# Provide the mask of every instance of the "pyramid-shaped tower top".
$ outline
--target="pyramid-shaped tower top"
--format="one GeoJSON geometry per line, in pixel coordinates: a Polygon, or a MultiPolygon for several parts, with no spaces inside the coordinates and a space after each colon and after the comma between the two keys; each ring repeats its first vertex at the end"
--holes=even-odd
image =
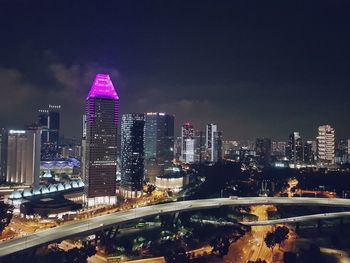
{"type": "Polygon", "coordinates": [[[108,74],[97,74],[94,81],[92,86],[86,99],[93,98],[102,98],[118,100],[119,98],[111,80],[108,74]]]}

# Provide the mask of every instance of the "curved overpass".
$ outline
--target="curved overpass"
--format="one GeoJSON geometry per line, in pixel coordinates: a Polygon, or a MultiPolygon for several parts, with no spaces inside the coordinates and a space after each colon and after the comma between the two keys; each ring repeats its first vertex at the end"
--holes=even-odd
{"type": "Polygon", "coordinates": [[[249,226],[261,226],[270,225],[281,224],[294,223],[310,221],[317,220],[333,219],[335,218],[350,217],[350,212],[348,211],[346,212],[339,212],[331,213],[315,214],[311,215],[299,216],[287,218],[278,219],[262,221],[242,222],[240,223],[249,226]]]}
{"type": "MultiPolygon", "coordinates": [[[[169,213],[216,208],[223,206],[258,205],[270,204],[279,205],[292,205],[317,206],[340,207],[350,207],[350,199],[305,198],[267,197],[246,197],[242,198],[226,198],[206,199],[176,202],[148,206],[96,217],[79,221],[79,222],[56,227],[11,240],[0,243],[0,257],[24,250],[60,241],[74,237],[88,235],[105,228],[108,228],[114,225],[121,224],[140,219],[169,213]]],[[[270,222],[265,224],[278,224],[274,219],[274,223],[270,222]]],[[[280,223],[289,223],[285,221],[280,223]]]]}

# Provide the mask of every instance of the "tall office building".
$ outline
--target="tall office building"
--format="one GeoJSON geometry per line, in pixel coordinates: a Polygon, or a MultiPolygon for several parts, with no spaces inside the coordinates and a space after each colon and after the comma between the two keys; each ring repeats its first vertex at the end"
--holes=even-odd
{"type": "Polygon", "coordinates": [[[255,146],[256,155],[260,158],[260,162],[266,164],[267,164],[270,162],[271,156],[271,139],[269,138],[257,138],[256,141],[256,148],[255,146]]]}
{"type": "Polygon", "coordinates": [[[333,128],[329,125],[323,125],[318,128],[317,145],[317,153],[318,161],[322,164],[330,164],[334,163],[335,157],[335,129],[333,128]]]}
{"type": "Polygon", "coordinates": [[[182,158],[181,154],[182,146],[182,136],[179,136],[175,138],[174,147],[174,152],[175,158],[176,160],[180,160],[182,158]]]}
{"type": "Polygon", "coordinates": [[[134,114],[123,114],[121,124],[121,187],[120,192],[124,197],[129,198],[133,198],[138,197],[142,195],[142,190],[144,175],[144,134],[145,118],[144,114],[132,113],[134,114]]]}
{"type": "Polygon", "coordinates": [[[223,152],[223,135],[222,131],[218,131],[217,134],[217,147],[218,157],[218,161],[221,161],[223,158],[224,153],[223,152]]]}
{"type": "Polygon", "coordinates": [[[222,133],[217,129],[217,125],[215,124],[207,124],[206,126],[206,130],[205,145],[207,152],[207,160],[211,162],[216,162],[222,158],[222,133]]]}
{"type": "Polygon", "coordinates": [[[174,116],[164,113],[154,113],[145,113],[144,143],[145,157],[146,161],[148,160],[155,159],[159,164],[164,165],[170,165],[174,157],[174,116]]]}
{"type": "Polygon", "coordinates": [[[346,139],[341,139],[337,141],[335,149],[335,163],[340,164],[348,163],[348,140],[346,139]]]}
{"type": "Polygon", "coordinates": [[[7,156],[8,138],[8,133],[6,129],[2,128],[0,128],[0,184],[4,183],[6,181],[7,167],[7,156]]]}
{"type": "Polygon", "coordinates": [[[289,139],[286,148],[286,156],[289,160],[291,162],[295,165],[294,166],[303,162],[304,156],[303,149],[304,151],[303,143],[302,139],[299,133],[300,132],[293,132],[289,137],[289,139]]]}
{"type": "Polygon", "coordinates": [[[314,155],[313,146],[314,142],[312,141],[306,141],[304,144],[304,148],[303,152],[304,156],[304,163],[309,164],[313,164],[314,162],[314,155]]]}
{"type": "Polygon", "coordinates": [[[112,204],[116,203],[116,187],[117,153],[117,129],[119,113],[119,98],[111,80],[109,75],[97,74],[86,100],[86,138],[84,160],[84,166],[85,196],[87,205],[106,204],[112,204]]]}
{"type": "Polygon", "coordinates": [[[181,128],[181,161],[182,161],[186,163],[191,163],[195,162],[195,158],[196,152],[195,154],[196,146],[195,131],[193,125],[189,123],[185,123],[181,128]]]}
{"type": "Polygon", "coordinates": [[[39,185],[40,167],[41,129],[31,129],[29,130],[9,130],[8,135],[7,158],[7,164],[6,183],[18,183],[36,187],[39,185]]]}
{"type": "Polygon", "coordinates": [[[50,160],[54,159],[58,157],[59,136],[60,124],[60,111],[61,105],[49,105],[47,109],[40,109],[39,111],[38,126],[42,129],[41,140],[41,160],[50,160]]]}
{"type": "Polygon", "coordinates": [[[196,154],[198,154],[198,158],[200,163],[201,163],[207,160],[208,154],[208,150],[207,152],[205,141],[206,143],[206,137],[205,132],[201,131],[196,131],[195,134],[195,138],[197,141],[197,147],[196,154]]]}

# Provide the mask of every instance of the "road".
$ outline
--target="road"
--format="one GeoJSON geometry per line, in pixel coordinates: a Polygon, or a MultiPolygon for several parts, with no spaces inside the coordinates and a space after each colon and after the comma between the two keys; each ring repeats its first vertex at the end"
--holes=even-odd
{"type": "Polygon", "coordinates": [[[114,225],[130,222],[142,218],[152,217],[161,214],[173,213],[180,211],[186,211],[215,208],[223,206],[256,205],[267,205],[271,204],[278,205],[296,205],[317,206],[350,207],[350,199],[302,198],[270,197],[246,197],[244,198],[227,198],[205,199],[168,203],[137,208],[133,209],[95,217],[78,221],[79,222],[64,225],[33,233],[29,235],[0,243],[0,257],[14,253],[19,251],[44,245],[60,241],[74,237],[88,235],[102,229],[108,228],[114,225]]]}
{"type": "MultiPolygon", "coordinates": [[[[251,260],[255,261],[259,258],[266,260],[268,262],[272,262],[272,258],[273,254],[271,249],[267,248],[264,241],[267,232],[272,231],[273,227],[271,226],[253,226],[250,232],[247,233],[236,242],[232,243],[230,247],[229,252],[224,258],[222,262],[229,263],[245,263],[251,260]]],[[[265,205],[261,206],[251,206],[251,213],[258,216],[258,220],[267,220],[267,211],[277,209],[273,206],[268,206],[265,205]]]]}
{"type": "Polygon", "coordinates": [[[265,226],[269,225],[282,224],[293,223],[309,221],[329,219],[345,217],[350,217],[350,212],[348,211],[346,212],[341,212],[329,213],[317,214],[302,216],[293,217],[280,219],[271,220],[267,220],[251,222],[243,222],[241,223],[247,225],[252,226],[265,226]]]}

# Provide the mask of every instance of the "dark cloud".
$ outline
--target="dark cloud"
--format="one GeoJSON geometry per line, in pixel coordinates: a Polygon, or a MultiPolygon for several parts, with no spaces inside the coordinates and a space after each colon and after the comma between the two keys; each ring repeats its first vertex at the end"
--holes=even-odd
{"type": "Polygon", "coordinates": [[[81,118],[84,108],[84,100],[96,73],[110,73],[120,96],[121,112],[167,111],[176,115],[177,132],[182,121],[191,121],[201,130],[207,122],[218,122],[226,138],[253,138],[257,136],[269,136],[281,139],[286,138],[291,131],[298,130],[308,138],[314,138],[318,125],[329,123],[336,127],[338,137],[350,137],[349,111],[350,81],[348,74],[350,67],[350,37],[348,30],[350,23],[350,2],[343,0],[320,0],[315,4],[310,1],[264,1],[252,0],[244,1],[178,0],[170,2],[152,0],[138,1],[37,1],[33,2],[6,0],[0,2],[0,30],[5,37],[0,43],[0,85],[3,95],[0,99],[0,122],[2,126],[21,125],[35,120],[37,109],[50,103],[62,105],[62,126],[66,136],[79,135],[81,131],[81,118]]]}

